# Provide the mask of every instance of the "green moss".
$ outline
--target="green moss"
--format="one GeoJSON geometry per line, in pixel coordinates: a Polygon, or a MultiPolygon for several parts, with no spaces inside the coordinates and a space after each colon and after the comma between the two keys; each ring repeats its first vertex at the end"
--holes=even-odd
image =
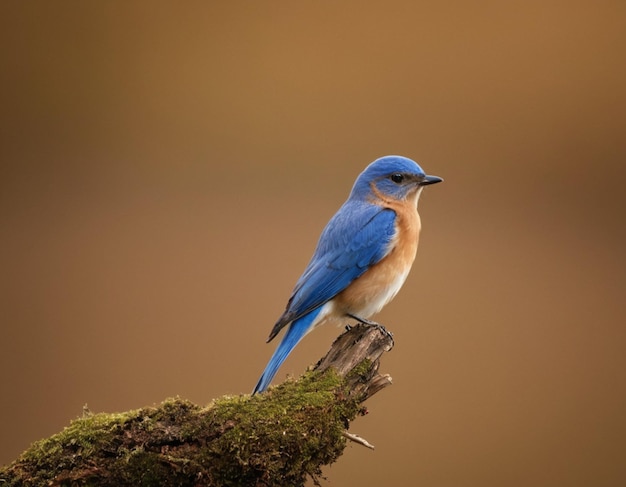
{"type": "MultiPolygon", "coordinates": [[[[141,409],[118,414],[94,414],[75,420],[59,434],[35,443],[11,467],[11,476],[6,475],[7,469],[0,469],[0,480],[7,480],[6,485],[47,485],[52,481],[59,485],[131,485],[148,486],[171,485],[217,485],[221,486],[258,485],[303,485],[309,476],[316,480],[321,474],[321,466],[334,462],[345,449],[344,430],[359,412],[358,399],[350,398],[341,378],[332,369],[323,373],[309,372],[298,380],[291,380],[255,396],[244,395],[220,398],[204,408],[178,398],[166,400],[157,407],[141,409]]],[[[356,374],[367,373],[367,367],[363,365],[356,374]]]]}
{"type": "MultiPolygon", "coordinates": [[[[321,474],[320,465],[334,463],[345,447],[344,429],[357,413],[358,407],[337,407],[336,392],[343,382],[332,370],[323,374],[308,373],[299,380],[286,382],[260,395],[219,399],[212,404],[212,411],[215,423],[234,425],[207,452],[207,458],[215,465],[226,451],[238,461],[240,468],[223,478],[224,485],[240,485],[254,481],[262,471],[268,482],[274,479],[283,479],[286,485],[301,485],[308,475],[315,478],[321,474]],[[256,445],[263,445],[264,452],[260,455],[256,445]],[[248,476],[242,478],[241,471],[246,471],[248,476]]],[[[222,465],[216,465],[216,470],[225,471],[222,465]]]]}
{"type": "Polygon", "coordinates": [[[116,445],[110,440],[127,420],[135,415],[135,410],[121,414],[100,414],[92,415],[72,421],[70,425],[61,432],[47,439],[36,442],[23,454],[20,460],[35,466],[37,470],[43,473],[58,470],[72,469],[85,458],[92,456],[95,452],[108,451],[115,451],[116,445]]]}

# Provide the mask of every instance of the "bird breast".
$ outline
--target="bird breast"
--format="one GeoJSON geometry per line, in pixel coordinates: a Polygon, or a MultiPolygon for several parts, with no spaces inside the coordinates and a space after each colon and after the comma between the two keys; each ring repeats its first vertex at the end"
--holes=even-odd
{"type": "Polygon", "coordinates": [[[333,300],[337,311],[348,313],[364,318],[368,318],[378,312],[393,299],[405,282],[416,254],[421,224],[415,201],[411,199],[401,201],[393,200],[380,201],[381,206],[391,209],[396,213],[396,234],[389,244],[389,250],[387,255],[353,282],[333,300]]]}

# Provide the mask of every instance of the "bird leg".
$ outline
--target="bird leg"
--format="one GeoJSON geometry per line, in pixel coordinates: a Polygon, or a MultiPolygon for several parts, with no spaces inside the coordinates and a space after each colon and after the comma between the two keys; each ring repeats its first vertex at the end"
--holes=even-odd
{"type": "Polygon", "coordinates": [[[382,333],[390,338],[392,343],[392,348],[394,344],[393,334],[389,331],[382,325],[378,323],[371,320],[366,319],[347,312],[347,316],[354,319],[360,323],[364,325],[374,327],[378,329],[382,333]]]}

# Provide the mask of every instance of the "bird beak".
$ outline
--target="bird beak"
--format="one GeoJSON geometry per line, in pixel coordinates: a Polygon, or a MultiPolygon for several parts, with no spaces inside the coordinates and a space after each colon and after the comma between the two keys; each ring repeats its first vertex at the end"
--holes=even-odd
{"type": "Polygon", "coordinates": [[[422,186],[429,185],[438,183],[443,181],[443,179],[439,177],[430,175],[425,175],[418,185],[422,186]]]}

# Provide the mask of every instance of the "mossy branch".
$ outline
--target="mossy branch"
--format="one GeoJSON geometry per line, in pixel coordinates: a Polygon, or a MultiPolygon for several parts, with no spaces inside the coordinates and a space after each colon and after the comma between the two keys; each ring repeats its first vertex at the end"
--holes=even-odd
{"type": "Polygon", "coordinates": [[[0,486],[121,486],[300,486],[311,476],[317,484],[322,467],[335,461],[343,453],[347,437],[359,438],[346,432],[350,422],[358,415],[364,413],[363,401],[391,383],[390,377],[378,374],[380,356],[392,346],[391,337],[377,327],[358,325],[340,336],[317,366],[297,380],[290,380],[261,394],[219,398],[204,408],[181,399],[170,399],[157,406],[116,414],[92,414],[88,411],[58,434],[35,443],[14,462],[0,470],[0,486]]]}

